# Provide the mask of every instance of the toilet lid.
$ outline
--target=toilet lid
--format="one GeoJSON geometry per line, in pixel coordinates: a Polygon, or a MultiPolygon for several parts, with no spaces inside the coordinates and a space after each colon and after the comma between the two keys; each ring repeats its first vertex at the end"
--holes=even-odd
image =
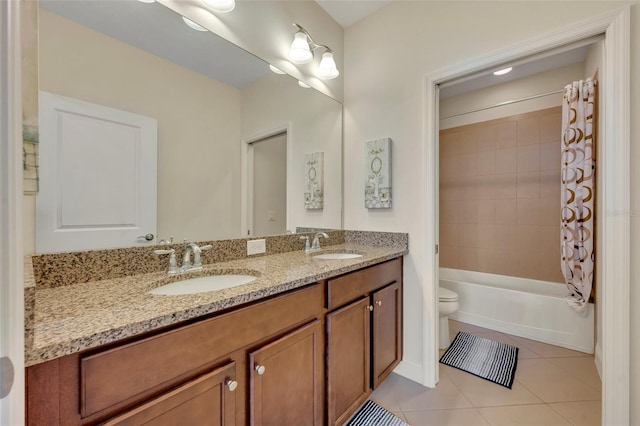
{"type": "Polygon", "coordinates": [[[439,288],[439,301],[457,301],[458,299],[458,294],[453,291],[446,288],[440,287],[439,288]]]}

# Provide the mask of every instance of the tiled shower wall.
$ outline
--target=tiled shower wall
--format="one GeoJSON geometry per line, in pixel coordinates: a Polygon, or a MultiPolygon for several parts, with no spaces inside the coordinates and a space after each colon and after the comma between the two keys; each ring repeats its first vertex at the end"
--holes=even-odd
{"type": "Polygon", "coordinates": [[[445,267],[558,282],[563,282],[560,265],[560,164],[561,106],[440,131],[440,266],[445,267]]]}

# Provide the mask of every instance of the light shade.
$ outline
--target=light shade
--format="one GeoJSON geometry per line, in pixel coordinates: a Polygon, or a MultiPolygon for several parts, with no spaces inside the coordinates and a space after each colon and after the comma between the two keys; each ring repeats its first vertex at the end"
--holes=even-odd
{"type": "Polygon", "coordinates": [[[509,73],[512,69],[512,67],[508,67],[500,70],[494,71],[493,74],[498,76],[503,75],[509,73]]]}
{"type": "Polygon", "coordinates": [[[334,60],[332,52],[324,52],[317,72],[318,76],[323,79],[333,79],[338,77],[339,73],[334,60]]]}
{"type": "Polygon", "coordinates": [[[154,0],[137,0],[144,3],[153,3],[156,1],[154,0]]]}
{"type": "Polygon", "coordinates": [[[212,10],[216,12],[223,13],[227,13],[232,11],[235,7],[235,0],[202,0],[205,5],[212,10]]]}
{"type": "Polygon", "coordinates": [[[269,67],[271,71],[277,74],[286,74],[285,72],[274,66],[270,64],[269,63],[269,67]]]}
{"type": "Polygon", "coordinates": [[[301,31],[296,32],[288,54],[289,59],[293,62],[297,64],[304,64],[308,63],[312,60],[313,56],[307,38],[306,34],[301,31]]]}
{"type": "Polygon", "coordinates": [[[208,30],[187,18],[183,16],[182,18],[186,25],[193,29],[197,31],[201,31],[204,32],[208,30]]]}
{"type": "Polygon", "coordinates": [[[299,86],[303,88],[309,88],[312,87],[303,82],[299,80],[298,83],[299,86]]]}

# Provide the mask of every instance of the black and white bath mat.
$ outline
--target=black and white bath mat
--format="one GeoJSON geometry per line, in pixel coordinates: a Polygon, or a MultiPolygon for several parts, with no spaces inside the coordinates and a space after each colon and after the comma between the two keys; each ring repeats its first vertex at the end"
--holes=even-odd
{"type": "Polygon", "coordinates": [[[511,389],[513,384],[517,364],[518,348],[510,345],[475,336],[464,332],[458,332],[450,346],[441,357],[440,363],[459,369],[511,389]]]}
{"type": "Polygon", "coordinates": [[[347,426],[409,426],[408,424],[393,414],[371,400],[367,400],[352,419],[348,422],[347,426]]]}

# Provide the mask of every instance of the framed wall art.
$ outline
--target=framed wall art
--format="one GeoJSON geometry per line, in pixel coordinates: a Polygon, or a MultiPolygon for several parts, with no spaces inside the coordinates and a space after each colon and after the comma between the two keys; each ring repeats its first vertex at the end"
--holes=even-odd
{"type": "Polygon", "coordinates": [[[324,155],[323,151],[314,153],[305,154],[305,192],[304,197],[305,205],[305,209],[310,210],[318,210],[323,208],[324,193],[323,190],[323,177],[324,155]]]}
{"type": "Polygon", "coordinates": [[[365,147],[365,207],[369,209],[391,208],[392,193],[391,192],[391,138],[384,138],[366,142],[365,147]]]}

